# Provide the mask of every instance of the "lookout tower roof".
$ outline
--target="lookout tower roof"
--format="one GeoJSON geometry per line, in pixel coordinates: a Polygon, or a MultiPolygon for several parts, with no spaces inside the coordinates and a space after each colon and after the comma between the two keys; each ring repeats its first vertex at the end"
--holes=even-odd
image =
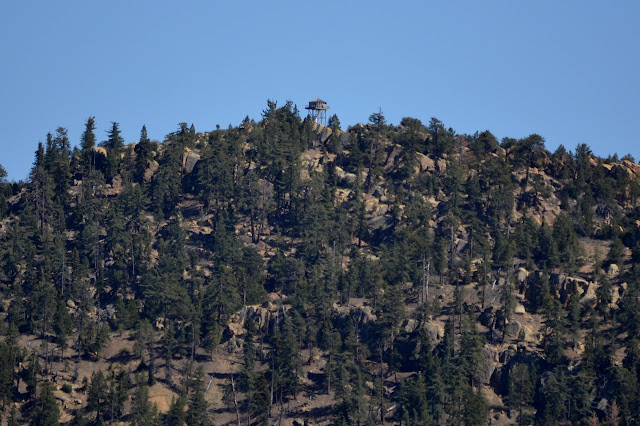
{"type": "Polygon", "coordinates": [[[317,98],[309,102],[309,105],[304,109],[313,110],[328,110],[329,108],[324,100],[317,98]]]}

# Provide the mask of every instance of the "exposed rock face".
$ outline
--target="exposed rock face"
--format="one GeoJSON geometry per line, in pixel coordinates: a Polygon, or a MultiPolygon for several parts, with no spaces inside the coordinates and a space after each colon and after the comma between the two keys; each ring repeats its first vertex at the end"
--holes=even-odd
{"type": "Polygon", "coordinates": [[[96,146],[92,148],[93,152],[97,155],[103,155],[106,159],[107,155],[107,152],[105,148],[104,147],[96,146]]]}
{"type": "Polygon", "coordinates": [[[533,331],[530,327],[525,325],[521,325],[521,331],[524,336],[524,341],[539,344],[541,339],[541,338],[540,334],[534,335],[533,331]]]}
{"type": "Polygon", "coordinates": [[[331,128],[322,126],[319,126],[317,130],[316,131],[317,136],[321,144],[325,144],[333,132],[331,128]]]}
{"type": "Polygon", "coordinates": [[[606,398],[602,398],[599,402],[596,408],[598,410],[604,413],[609,405],[608,401],[606,398]]]}
{"type": "Polygon", "coordinates": [[[428,156],[421,153],[416,153],[416,157],[418,165],[416,166],[419,168],[418,172],[433,172],[436,170],[435,165],[435,161],[428,156]]]}
{"type": "Polygon", "coordinates": [[[244,306],[232,319],[227,328],[227,333],[231,336],[241,335],[245,333],[243,328],[247,320],[253,320],[255,328],[269,334],[274,333],[278,325],[284,320],[284,316],[291,306],[287,305],[283,305],[275,304],[270,302],[266,306],[254,305],[244,306]]]}
{"type": "Polygon", "coordinates": [[[618,275],[619,271],[619,268],[617,264],[612,264],[614,263],[610,264],[607,270],[607,274],[609,278],[613,278],[618,275]]]}
{"type": "Polygon", "coordinates": [[[369,323],[375,322],[377,318],[373,312],[373,308],[369,306],[342,306],[334,304],[333,308],[340,318],[345,319],[348,315],[353,315],[359,324],[365,325],[369,323]]]}
{"type": "Polygon", "coordinates": [[[321,172],[323,169],[323,164],[325,159],[325,155],[322,151],[315,149],[310,149],[301,153],[301,179],[309,179],[312,172],[321,172]]]}
{"type": "Polygon", "coordinates": [[[583,301],[585,298],[585,294],[590,288],[593,292],[592,295],[595,296],[595,287],[592,287],[591,283],[584,279],[576,277],[570,277],[563,274],[552,274],[550,277],[550,283],[555,290],[560,299],[563,304],[567,302],[568,298],[574,293],[579,296],[582,296],[583,301]]]}
{"type": "Polygon", "coordinates": [[[385,216],[374,216],[368,223],[370,228],[375,231],[376,230],[380,230],[388,228],[389,224],[389,222],[385,216]]]}
{"type": "MultiPolygon", "coordinates": [[[[204,208],[204,203],[197,200],[186,200],[179,203],[178,205],[184,217],[196,217],[200,215],[204,208]]],[[[199,232],[199,230],[193,227],[190,229],[194,232],[199,232]]],[[[197,223],[193,223],[193,225],[197,225],[197,223]]]]}
{"type": "Polygon", "coordinates": [[[394,145],[391,151],[388,155],[384,165],[384,170],[387,172],[397,169],[401,161],[399,161],[401,151],[401,147],[398,145],[394,145]]]}
{"type": "Polygon", "coordinates": [[[612,300],[610,306],[612,308],[617,307],[617,305],[621,297],[623,296],[627,286],[627,283],[623,283],[619,286],[614,286],[612,290],[612,300]]]}
{"type": "Polygon", "coordinates": [[[122,177],[119,175],[117,175],[113,177],[112,183],[105,192],[107,196],[108,195],[114,196],[120,193],[122,189],[122,177]]]}
{"type": "Polygon", "coordinates": [[[341,132],[339,136],[340,140],[340,142],[343,147],[348,145],[350,140],[350,136],[349,132],[341,132]]]}
{"type": "Polygon", "coordinates": [[[526,269],[522,268],[518,268],[515,272],[515,276],[518,281],[518,282],[522,283],[525,282],[528,276],[528,272],[526,269]]]}
{"type": "MultiPolygon", "coordinates": [[[[333,133],[333,129],[322,125],[317,123],[313,123],[312,130],[316,140],[310,140],[309,142],[313,148],[320,148],[325,145],[328,140],[333,133]]],[[[338,130],[338,136],[340,136],[340,139],[344,146],[343,137],[345,135],[347,135],[347,142],[348,140],[348,133],[342,133],[338,130]]]]}
{"type": "Polygon", "coordinates": [[[195,166],[200,159],[200,155],[198,153],[191,150],[187,148],[182,157],[182,166],[184,174],[190,174],[193,170],[195,166]]]}
{"type": "Polygon", "coordinates": [[[513,338],[513,337],[517,337],[521,329],[521,326],[519,322],[515,321],[510,321],[512,322],[507,323],[504,330],[505,335],[506,335],[513,338]]]}
{"type": "Polygon", "coordinates": [[[336,166],[335,171],[338,178],[342,180],[346,183],[349,184],[353,184],[357,178],[356,174],[352,173],[345,172],[341,167],[336,166]]]}
{"type": "Polygon", "coordinates": [[[149,182],[150,182],[153,176],[159,167],[159,163],[158,162],[154,160],[150,160],[148,163],[148,167],[145,171],[144,176],[144,181],[148,183],[149,182]]]}
{"type": "Polygon", "coordinates": [[[404,322],[403,329],[406,333],[412,333],[416,330],[418,326],[418,322],[414,319],[409,319],[404,322]]]}
{"type": "Polygon", "coordinates": [[[597,298],[596,294],[596,290],[598,286],[596,282],[594,282],[588,283],[587,290],[583,293],[583,297],[580,299],[581,303],[585,304],[590,303],[595,303],[595,302],[597,298]]]}
{"type": "Polygon", "coordinates": [[[496,362],[498,358],[497,351],[489,347],[485,346],[483,349],[483,360],[482,369],[478,378],[482,384],[488,385],[496,369],[496,362]]]}
{"type": "Polygon", "coordinates": [[[478,318],[478,320],[482,325],[486,327],[491,328],[495,319],[494,318],[493,311],[494,307],[490,306],[486,308],[485,308],[478,318]]]}
{"type": "Polygon", "coordinates": [[[512,358],[517,354],[517,349],[514,344],[506,348],[506,349],[499,353],[499,362],[503,364],[507,364],[510,360],[512,358]]]}
{"type": "Polygon", "coordinates": [[[231,335],[232,336],[240,336],[245,334],[245,330],[244,328],[241,324],[237,323],[229,323],[227,327],[227,333],[231,335]]]}
{"type": "Polygon", "coordinates": [[[636,177],[640,177],[640,165],[634,163],[626,159],[621,162],[620,167],[621,167],[626,170],[629,174],[636,177]]]}
{"type": "Polygon", "coordinates": [[[444,336],[444,328],[437,324],[432,322],[428,322],[423,325],[423,327],[426,331],[429,336],[432,343],[435,344],[444,336]]]}

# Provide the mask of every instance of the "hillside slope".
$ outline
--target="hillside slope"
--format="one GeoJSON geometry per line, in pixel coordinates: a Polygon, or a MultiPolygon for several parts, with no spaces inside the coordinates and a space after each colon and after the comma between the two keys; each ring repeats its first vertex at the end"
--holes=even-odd
{"type": "Polygon", "coordinates": [[[342,130],[335,115],[327,128],[300,118],[294,106],[269,103],[259,122],[246,118],[240,126],[200,134],[184,123],[161,143],[149,141],[144,127],[139,142],[125,146],[115,123],[107,141],[95,146],[93,119],[88,120],[81,147],[72,150],[63,128],[39,147],[29,182],[2,186],[0,234],[0,275],[3,323],[0,353],[0,390],[7,418],[42,423],[47,417],[74,424],[126,423],[139,424],[277,424],[485,424],[632,423],[638,418],[640,365],[638,285],[640,253],[640,168],[631,157],[596,158],[586,145],[548,152],[540,135],[497,141],[490,131],[460,136],[434,118],[428,125],[407,117],[397,126],[388,125],[380,112],[371,115],[369,123],[342,130]]]}

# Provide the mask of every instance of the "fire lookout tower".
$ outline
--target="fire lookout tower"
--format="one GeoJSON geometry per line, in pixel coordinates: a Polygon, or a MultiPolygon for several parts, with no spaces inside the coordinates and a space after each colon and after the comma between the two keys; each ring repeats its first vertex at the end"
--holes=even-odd
{"type": "Polygon", "coordinates": [[[305,109],[309,110],[309,115],[313,121],[319,124],[326,125],[326,111],[330,109],[325,101],[318,98],[309,102],[309,105],[305,109]]]}

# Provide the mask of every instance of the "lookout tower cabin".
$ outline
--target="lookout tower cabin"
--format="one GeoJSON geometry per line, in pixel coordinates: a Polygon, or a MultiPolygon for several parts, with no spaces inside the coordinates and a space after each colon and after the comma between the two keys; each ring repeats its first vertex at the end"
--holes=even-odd
{"type": "Polygon", "coordinates": [[[309,115],[313,121],[319,124],[326,125],[326,111],[330,109],[325,101],[318,98],[309,102],[309,105],[305,109],[309,110],[309,115]]]}

